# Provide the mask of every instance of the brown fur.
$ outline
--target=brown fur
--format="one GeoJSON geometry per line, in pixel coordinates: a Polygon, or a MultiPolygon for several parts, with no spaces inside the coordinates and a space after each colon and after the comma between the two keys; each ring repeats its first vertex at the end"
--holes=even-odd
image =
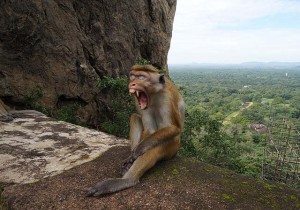
{"type": "Polygon", "coordinates": [[[130,68],[134,71],[141,71],[152,72],[157,73],[160,71],[151,65],[135,65],[130,68]]]}

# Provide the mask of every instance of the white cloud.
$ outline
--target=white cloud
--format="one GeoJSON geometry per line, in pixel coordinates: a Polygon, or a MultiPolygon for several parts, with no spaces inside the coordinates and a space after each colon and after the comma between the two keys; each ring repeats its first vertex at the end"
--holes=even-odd
{"type": "Polygon", "coordinates": [[[300,2],[293,0],[294,1],[288,0],[178,0],[177,5],[177,11],[176,11],[174,27],[185,28],[191,25],[199,26],[203,25],[211,27],[215,27],[219,25],[235,24],[261,17],[275,14],[279,13],[296,12],[300,12],[300,2]]]}
{"type": "Polygon", "coordinates": [[[291,13],[296,12],[300,14],[300,1],[290,0],[188,0],[178,0],[171,44],[171,49],[169,55],[169,63],[208,62],[219,63],[217,62],[228,63],[234,63],[248,61],[300,61],[300,25],[298,29],[272,29],[242,30],[224,30],[225,27],[240,24],[244,24],[253,19],[284,13],[291,13]]]}

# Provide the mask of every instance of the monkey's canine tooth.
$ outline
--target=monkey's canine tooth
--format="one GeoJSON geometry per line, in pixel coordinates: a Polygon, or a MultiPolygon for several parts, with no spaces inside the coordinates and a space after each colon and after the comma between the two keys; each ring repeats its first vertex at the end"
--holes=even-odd
{"type": "Polygon", "coordinates": [[[136,94],[138,98],[139,96],[139,91],[136,91],[136,94]]]}

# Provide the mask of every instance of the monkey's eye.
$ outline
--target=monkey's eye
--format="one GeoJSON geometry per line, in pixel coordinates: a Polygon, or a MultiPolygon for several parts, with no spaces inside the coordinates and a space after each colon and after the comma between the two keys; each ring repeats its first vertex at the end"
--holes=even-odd
{"type": "Polygon", "coordinates": [[[138,77],[139,80],[144,80],[145,78],[146,77],[141,75],[139,76],[138,77]]]}
{"type": "Polygon", "coordinates": [[[134,75],[130,75],[130,78],[129,76],[130,80],[133,80],[137,77],[134,75]]]}

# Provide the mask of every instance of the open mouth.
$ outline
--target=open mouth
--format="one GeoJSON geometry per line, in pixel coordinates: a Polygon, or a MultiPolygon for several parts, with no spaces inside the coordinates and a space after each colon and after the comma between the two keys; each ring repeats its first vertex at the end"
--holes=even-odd
{"type": "Polygon", "coordinates": [[[148,98],[145,92],[133,89],[129,89],[130,95],[132,94],[136,94],[135,95],[138,101],[138,104],[140,108],[141,109],[143,110],[147,108],[148,104],[148,98]]]}

